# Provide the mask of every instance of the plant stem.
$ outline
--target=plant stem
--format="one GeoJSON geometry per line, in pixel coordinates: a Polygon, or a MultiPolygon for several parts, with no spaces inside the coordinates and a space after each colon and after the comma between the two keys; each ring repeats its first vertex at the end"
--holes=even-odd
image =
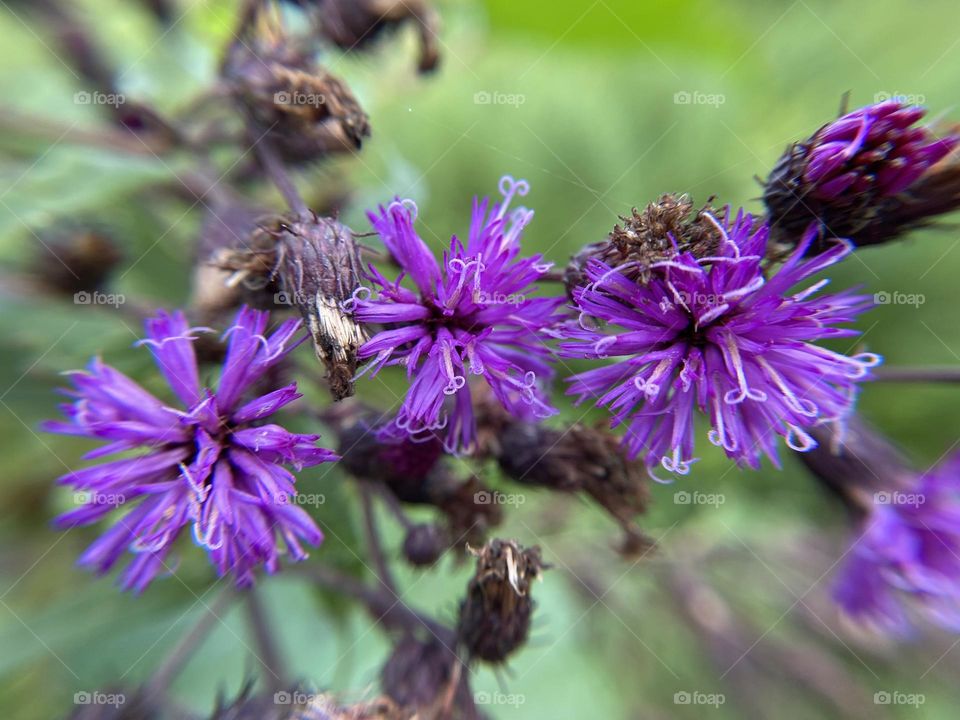
{"type": "Polygon", "coordinates": [[[255,587],[245,591],[245,601],[248,617],[248,621],[253,634],[257,650],[257,659],[261,665],[265,682],[270,692],[288,687],[286,668],[277,641],[277,637],[274,631],[260,593],[255,587]]]}
{"type": "Polygon", "coordinates": [[[950,366],[924,366],[919,367],[891,367],[887,368],[881,367],[874,371],[877,380],[894,382],[960,383],[960,367],[950,366]]]}

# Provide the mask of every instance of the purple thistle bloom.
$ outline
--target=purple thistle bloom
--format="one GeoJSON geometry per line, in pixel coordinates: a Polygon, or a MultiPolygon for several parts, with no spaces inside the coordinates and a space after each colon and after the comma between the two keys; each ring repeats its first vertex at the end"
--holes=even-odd
{"type": "Polygon", "coordinates": [[[913,599],[916,608],[932,621],[955,632],[960,632],[960,474],[960,454],[956,454],[940,466],[916,479],[913,487],[905,490],[877,493],[862,534],[853,545],[834,586],[834,597],[849,618],[880,631],[902,636],[911,629],[904,602],[913,599]]]}
{"type": "Polygon", "coordinates": [[[636,261],[614,268],[594,259],[587,263],[588,284],[573,291],[582,319],[567,331],[560,354],[574,358],[626,357],[617,362],[572,376],[568,393],[579,397],[578,403],[590,397],[613,412],[612,425],[627,425],[624,444],[631,458],[642,454],[650,473],[658,463],[671,472],[685,475],[694,459],[694,408],[708,413],[712,426],[708,438],[739,463],[757,468],[763,454],[778,466],[776,436],[783,436],[792,449],[803,451],[816,445],[805,429],[825,421],[842,419],[853,406],[856,384],[880,358],[874,355],[845,356],[813,344],[816,340],[854,336],[856,331],[835,326],[851,321],[872,304],[867,297],[846,292],[812,298],[828,281],[823,280],[792,294],[794,286],[846,256],[853,248],[841,241],[816,258],[802,259],[815,234],[813,227],[780,269],[766,277],[764,262],[769,228],[741,211],[732,220],[728,209],[722,223],[707,213],[720,235],[712,254],[699,258],[689,251],[644,266],[641,279],[630,279],[626,273],[636,261]],[[592,317],[617,329],[613,334],[584,325],[592,317]]]}
{"type": "Polygon", "coordinates": [[[69,373],[74,389],[64,392],[76,401],[60,406],[68,421],[47,421],[45,431],[101,439],[108,443],[84,455],[88,460],[138,449],[142,454],[109,461],[64,475],[57,481],[87,495],[85,505],[56,519],[60,529],[93,523],[121,506],[126,510],[114,525],[85,551],[78,562],[105,574],[128,549],[135,557],[120,575],[121,587],[141,592],[166,566],[165,559],[184,526],[192,525],[195,542],[206,549],[221,576],[232,572],[239,586],[252,584],[254,567],[261,564],[271,573],[277,569],[280,552],[276,536],[282,537],[289,555],[297,561],[306,557],[301,541],[317,546],[322,540],[322,533],[306,512],[293,503],[295,477],[282,465],[288,464],[298,469],[338,459],[331,451],[316,447],[317,435],[296,434],[263,420],[299,397],[295,383],[243,402],[256,382],[298,345],[299,320],[284,321],[268,338],[265,334],[269,314],[242,308],[225,336],[229,341],[217,392],[201,388],[193,341],[199,328],[190,328],[182,312],[161,312],[146,322],[147,339],[140,342],[150,347],[159,369],[185,410],[171,407],[115,369],[94,358],[87,370],[69,373]]]}
{"type": "Polygon", "coordinates": [[[482,377],[505,408],[520,417],[544,417],[553,414],[541,384],[551,377],[550,352],[544,342],[560,319],[561,298],[531,298],[526,296],[551,266],[538,255],[520,259],[520,235],[534,213],[522,207],[507,212],[514,195],[526,195],[529,185],[505,176],[500,183],[503,202],[490,206],[490,199],[474,200],[469,236],[465,244],[454,236],[440,264],[413,228],[417,207],[410,201],[398,201],[368,216],[403,273],[392,282],[371,266],[370,279],[379,291],[376,299],[363,298],[359,292],[350,302],[359,321],[386,326],[359,349],[357,358],[371,360],[367,369],[373,375],[386,365],[404,365],[412,384],[395,419],[383,431],[388,434],[427,438],[446,426],[445,447],[450,452],[468,451],[474,446],[476,431],[467,373],[482,377]],[[408,276],[414,288],[400,284],[408,276]]]}
{"type": "MultiPolygon", "coordinates": [[[[894,237],[905,228],[922,220],[924,216],[948,211],[956,205],[951,203],[941,209],[932,203],[894,197],[914,186],[929,169],[945,157],[960,144],[960,136],[953,134],[937,139],[928,127],[915,125],[925,114],[925,109],[891,100],[864,107],[849,113],[824,126],[806,141],[792,145],[781,157],[766,183],[764,196],[775,239],[792,245],[812,221],[822,225],[830,236],[847,238],[858,246],[879,243],[894,237]]],[[[823,250],[823,243],[816,243],[812,251],[823,250]]]]}
{"type": "Polygon", "coordinates": [[[862,108],[843,116],[823,127],[810,140],[803,180],[809,185],[813,196],[825,200],[833,200],[845,193],[858,195],[869,192],[881,197],[895,195],[908,187],[928,169],[955,148],[960,138],[953,136],[940,139],[934,138],[925,127],[913,127],[925,114],[925,108],[905,105],[894,99],[862,108]]]}

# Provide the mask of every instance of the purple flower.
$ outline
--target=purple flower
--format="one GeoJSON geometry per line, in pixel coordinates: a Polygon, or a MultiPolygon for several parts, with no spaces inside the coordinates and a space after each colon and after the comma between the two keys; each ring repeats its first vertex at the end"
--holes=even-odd
{"type": "Polygon", "coordinates": [[[906,634],[910,628],[905,603],[912,598],[915,608],[934,622],[953,631],[960,631],[960,454],[956,454],[940,466],[916,479],[912,487],[904,490],[882,492],[875,495],[872,509],[865,519],[863,532],[851,547],[834,587],[834,597],[845,613],[854,620],[884,632],[900,635],[906,634]]]}
{"type": "Polygon", "coordinates": [[[368,216],[403,273],[391,282],[372,266],[369,278],[379,291],[375,299],[364,298],[360,292],[349,302],[360,322],[381,324],[385,327],[358,350],[358,358],[371,360],[367,369],[373,375],[386,365],[405,366],[411,384],[396,417],[384,431],[392,434],[425,438],[446,427],[444,442],[450,452],[468,451],[474,446],[476,431],[467,373],[483,378],[506,409],[521,417],[544,417],[556,412],[548,403],[542,384],[551,377],[550,352],[544,342],[560,319],[561,298],[529,298],[533,284],[551,268],[539,255],[520,259],[520,235],[534,213],[521,207],[508,212],[513,196],[527,194],[529,184],[505,176],[499,184],[504,201],[491,207],[488,199],[474,200],[470,231],[465,244],[455,236],[439,264],[413,227],[417,207],[410,201],[398,201],[368,216]],[[400,284],[408,276],[413,288],[400,284]]]}
{"type": "Polygon", "coordinates": [[[625,447],[632,458],[642,454],[651,473],[658,463],[671,472],[685,475],[694,459],[694,408],[708,413],[712,427],[707,437],[739,463],[756,468],[763,454],[777,464],[776,436],[783,436],[792,449],[803,451],[816,445],[805,429],[824,421],[842,419],[853,406],[856,384],[880,358],[870,354],[848,357],[813,344],[816,340],[854,336],[856,331],[835,326],[851,321],[871,304],[866,296],[845,293],[811,297],[828,282],[823,279],[804,290],[790,291],[794,286],[846,256],[852,246],[839,241],[826,253],[804,261],[803,256],[816,234],[812,229],[776,273],[764,268],[768,228],[741,211],[731,220],[729,210],[721,223],[707,212],[704,216],[717,225],[718,239],[714,251],[700,258],[688,251],[645,265],[638,275],[633,261],[614,269],[596,259],[587,262],[587,285],[574,290],[574,299],[581,313],[580,323],[570,328],[560,354],[575,358],[626,358],[570,377],[568,393],[610,408],[613,426],[626,425],[625,447]],[[591,317],[614,328],[612,333],[586,325],[591,317]]]}
{"type": "MultiPolygon", "coordinates": [[[[764,196],[775,239],[792,245],[812,221],[823,226],[830,236],[847,238],[858,246],[879,243],[890,239],[925,216],[945,212],[955,207],[954,202],[940,207],[935,203],[902,201],[893,197],[912,187],[934,165],[960,144],[960,136],[953,134],[938,139],[927,127],[915,125],[925,114],[924,108],[889,100],[853,111],[824,126],[806,141],[792,145],[781,157],[766,183],[764,196]]],[[[819,243],[812,249],[817,252],[825,246],[819,243]]]]}
{"type": "Polygon", "coordinates": [[[958,137],[934,138],[926,128],[913,126],[925,115],[925,108],[905,105],[894,99],[862,108],[847,114],[821,128],[810,140],[803,177],[813,197],[831,201],[846,193],[854,197],[868,192],[880,197],[895,195],[908,187],[930,167],[949,153],[958,144],[958,137]]]}
{"type": "Polygon", "coordinates": [[[282,538],[287,552],[295,561],[306,557],[301,541],[317,546],[323,540],[321,531],[305,511],[293,503],[295,477],[282,465],[289,464],[298,469],[337,459],[334,453],[315,446],[318,436],[292,433],[264,420],[299,397],[294,384],[245,401],[252,387],[301,341],[294,338],[301,323],[286,320],[269,337],[264,335],[269,314],[242,308],[225,336],[230,339],[216,393],[202,388],[192,341],[200,328],[190,328],[182,312],[160,312],[146,323],[147,339],[140,342],[150,347],[159,369],[185,410],[167,405],[119,371],[94,358],[87,370],[69,373],[74,389],[64,391],[76,401],[60,406],[68,420],[43,423],[48,432],[92,437],[108,442],[84,456],[91,459],[137,450],[142,452],[65,474],[58,482],[72,486],[86,503],[56,519],[59,528],[91,524],[121,506],[117,522],[85,551],[78,562],[102,573],[110,570],[127,549],[135,556],[119,577],[123,589],[143,590],[167,566],[166,558],[182,529],[191,524],[195,542],[206,549],[221,576],[232,572],[239,586],[252,584],[254,567],[263,564],[267,572],[276,571],[281,550],[276,537],[282,538]]]}

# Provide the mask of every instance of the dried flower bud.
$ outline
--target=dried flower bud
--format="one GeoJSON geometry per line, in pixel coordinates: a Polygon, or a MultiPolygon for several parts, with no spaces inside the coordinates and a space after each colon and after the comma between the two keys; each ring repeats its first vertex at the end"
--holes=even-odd
{"type": "Polygon", "coordinates": [[[235,699],[227,704],[221,699],[209,720],[414,720],[409,713],[401,709],[389,698],[383,697],[350,705],[342,705],[332,694],[311,692],[305,688],[296,687],[267,694],[253,694],[252,685],[248,684],[235,699]]]}
{"type": "Polygon", "coordinates": [[[709,205],[694,213],[692,200],[686,195],[665,194],[655,203],[651,203],[641,212],[634,208],[630,217],[621,216],[622,225],[617,224],[604,241],[588,245],[573,257],[566,270],[564,277],[568,294],[572,298],[574,289],[586,283],[585,267],[590,260],[598,260],[614,268],[620,268],[624,275],[638,279],[645,278],[645,269],[649,264],[672,257],[679,251],[689,251],[699,257],[711,254],[720,236],[720,231],[707,214],[711,209],[709,205]]]}
{"type": "Polygon", "coordinates": [[[298,50],[276,22],[272,22],[264,13],[242,27],[241,40],[231,44],[221,72],[236,99],[254,125],[253,133],[267,133],[268,140],[287,163],[302,163],[332,152],[355,151],[370,134],[368,118],[345,83],[315,63],[308,53],[298,50]]]}
{"type": "Polygon", "coordinates": [[[505,425],[491,450],[505,474],[516,482],[544,487],[563,492],[584,492],[590,496],[613,517],[626,533],[621,551],[630,555],[648,550],[653,543],[634,526],[636,516],[645,513],[649,502],[648,475],[642,463],[628,460],[618,438],[606,429],[575,424],[563,431],[555,430],[540,424],[512,422],[505,425]]]}
{"type": "MultiPolygon", "coordinates": [[[[367,340],[364,331],[343,308],[361,285],[359,253],[352,230],[334,220],[311,213],[292,214],[259,220],[256,229],[241,247],[235,245],[215,251],[211,263],[220,270],[232,273],[224,279],[228,286],[236,286],[242,282],[249,288],[272,291],[272,305],[297,307],[303,317],[312,340],[317,357],[326,366],[331,393],[338,400],[353,394],[353,380],[356,370],[356,350],[367,340]]],[[[224,227],[220,233],[221,239],[243,238],[244,225],[253,221],[253,214],[248,212],[237,217],[239,234],[231,227],[224,227]]],[[[203,282],[215,282],[216,278],[204,276],[203,282]]]]}
{"type": "Polygon", "coordinates": [[[205,214],[201,227],[192,285],[191,305],[205,316],[215,316],[245,304],[260,309],[270,309],[273,305],[273,294],[277,291],[269,285],[275,262],[275,242],[269,239],[256,250],[252,245],[258,228],[272,216],[269,212],[252,206],[237,198],[225,198],[220,202],[214,202],[205,214]]]}
{"type": "Polygon", "coordinates": [[[437,37],[439,26],[439,19],[437,13],[426,0],[289,0],[293,3],[313,11],[322,34],[331,42],[348,51],[360,49],[379,38],[384,31],[409,21],[417,25],[420,37],[419,72],[427,72],[435,69],[439,60],[437,37]]]}
{"type": "Polygon", "coordinates": [[[466,598],[461,603],[457,632],[459,640],[471,658],[493,663],[501,663],[526,642],[529,633],[534,605],[531,595],[532,583],[546,567],[542,561],[539,547],[524,549],[515,541],[494,539],[478,550],[470,550],[477,559],[475,574],[468,585],[466,598]]]}
{"type": "Polygon", "coordinates": [[[100,290],[104,287],[111,273],[122,260],[122,254],[114,238],[105,229],[79,224],[65,223],[38,232],[34,256],[31,261],[30,270],[39,285],[49,291],[66,295],[100,290]]]}
{"type": "MultiPolygon", "coordinates": [[[[824,240],[813,249],[819,252],[830,245],[830,237],[848,238],[857,245],[875,244],[889,240],[923,220],[920,208],[909,196],[901,197],[933,166],[948,155],[960,142],[960,135],[953,134],[937,139],[928,128],[915,125],[926,114],[924,109],[892,100],[868,106],[847,114],[824,126],[806,141],[790,146],[781,157],[765,184],[763,199],[767,208],[773,239],[782,244],[795,245],[810,224],[816,222],[824,228],[824,240]]],[[[935,202],[924,210],[933,214],[935,202]]]]}
{"type": "Polygon", "coordinates": [[[412,711],[422,720],[459,717],[466,718],[476,717],[470,692],[467,673],[461,672],[461,662],[454,651],[441,640],[432,635],[423,639],[407,634],[396,645],[381,672],[381,684],[384,693],[405,710],[412,711]]]}
{"type": "Polygon", "coordinates": [[[411,565],[418,567],[431,566],[439,559],[449,544],[442,529],[432,524],[418,524],[409,528],[403,543],[403,555],[411,565]]]}
{"type": "Polygon", "coordinates": [[[329,385],[334,399],[340,400],[353,394],[353,381],[357,364],[356,352],[367,339],[364,329],[345,310],[345,306],[361,286],[361,260],[354,236],[350,229],[334,220],[311,214],[303,214],[297,217],[289,216],[265,231],[278,239],[279,247],[277,278],[283,295],[278,297],[279,301],[291,303],[300,310],[312,338],[317,357],[327,368],[329,385]]]}

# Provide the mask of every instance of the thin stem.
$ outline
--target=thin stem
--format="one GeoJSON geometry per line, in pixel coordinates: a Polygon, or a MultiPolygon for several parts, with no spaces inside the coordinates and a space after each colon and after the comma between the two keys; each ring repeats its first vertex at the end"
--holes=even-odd
{"type": "Polygon", "coordinates": [[[952,366],[928,366],[924,367],[878,367],[874,372],[877,380],[892,382],[960,383],[960,367],[952,366]]]}
{"type": "Polygon", "coordinates": [[[358,482],[360,490],[365,536],[370,553],[380,582],[387,591],[395,598],[399,598],[389,565],[386,558],[376,521],[372,497],[374,492],[368,483],[358,482]]]}
{"type": "Polygon", "coordinates": [[[205,610],[195,625],[180,641],[174,648],[166,659],[155,672],[146,687],[145,694],[149,697],[160,697],[165,694],[173,681],[186,665],[217,623],[221,621],[221,616],[237,596],[233,587],[228,587],[219,594],[212,606],[205,606],[205,610]]]}
{"type": "Polygon", "coordinates": [[[389,488],[379,484],[376,488],[378,494],[383,500],[386,506],[405,530],[409,531],[415,527],[415,523],[409,518],[395,494],[389,488]]]}
{"type": "Polygon", "coordinates": [[[255,146],[255,152],[267,175],[278,189],[291,209],[300,215],[308,212],[308,208],[279,157],[265,134],[258,134],[259,140],[255,146]]]}
{"type": "Polygon", "coordinates": [[[301,564],[289,569],[305,576],[332,591],[355,599],[362,603],[370,615],[378,622],[391,629],[414,631],[420,628],[425,628],[450,647],[454,646],[455,636],[452,630],[433,619],[411,608],[396,596],[392,596],[384,589],[374,589],[353,577],[330,567],[317,564],[301,564]]]}
{"type": "Polygon", "coordinates": [[[252,588],[245,592],[245,601],[248,617],[248,621],[253,634],[257,649],[257,659],[261,665],[265,683],[272,692],[287,687],[287,680],[286,666],[277,642],[277,638],[258,589],[252,588]]]}

